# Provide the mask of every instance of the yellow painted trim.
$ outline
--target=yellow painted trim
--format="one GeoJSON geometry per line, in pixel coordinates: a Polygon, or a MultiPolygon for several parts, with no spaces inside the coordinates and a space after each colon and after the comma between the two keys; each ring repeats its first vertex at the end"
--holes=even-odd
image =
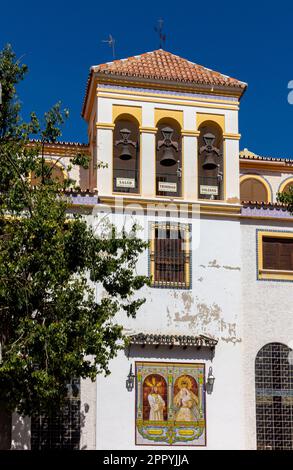
{"type": "Polygon", "coordinates": [[[241,134],[225,133],[224,132],[223,137],[224,139],[235,140],[240,140],[241,136],[241,134]]]}
{"type": "Polygon", "coordinates": [[[159,121],[163,119],[172,119],[176,121],[180,126],[182,129],[183,125],[183,111],[167,109],[157,108],[155,108],[155,125],[157,126],[159,121]]]}
{"type": "MultiPolygon", "coordinates": [[[[144,103],[146,102],[153,103],[157,103],[166,105],[185,106],[201,108],[207,108],[229,110],[239,110],[239,105],[235,103],[235,106],[229,105],[225,106],[225,105],[216,104],[214,105],[206,103],[195,103],[191,102],[189,103],[182,101],[176,101],[172,100],[165,101],[161,99],[151,98],[144,98],[126,97],[122,95],[115,96],[115,100],[131,101],[144,103]]],[[[99,93],[97,97],[106,98],[113,100],[114,98],[107,94],[103,93],[99,93]]]]}
{"type": "MultiPolygon", "coordinates": [[[[122,93],[126,95],[135,96],[157,97],[162,98],[174,100],[175,99],[189,101],[195,101],[206,102],[219,103],[223,104],[223,100],[221,100],[214,98],[204,98],[192,96],[179,95],[170,94],[166,93],[156,93],[137,91],[126,90],[116,89],[112,88],[112,89],[100,87],[98,85],[97,89],[97,93],[102,92],[112,94],[120,94],[122,93]]],[[[238,105],[240,101],[234,102],[236,101],[228,101],[228,100],[224,102],[228,103],[226,104],[238,105]]],[[[209,92],[207,91],[203,94],[208,94],[209,92]]],[[[194,93],[200,93],[195,91],[194,93]]],[[[220,96],[226,96],[225,94],[220,96]]]]}
{"type": "Polygon", "coordinates": [[[293,232],[269,231],[258,231],[258,249],[257,253],[258,261],[258,279],[285,280],[283,281],[289,280],[293,280],[293,271],[276,270],[264,269],[263,264],[263,237],[282,238],[286,239],[291,238],[293,239],[293,232]]]}
{"type": "Polygon", "coordinates": [[[96,126],[96,128],[99,129],[114,130],[115,126],[113,123],[98,123],[97,121],[96,126]]]}
{"type": "Polygon", "coordinates": [[[278,192],[282,193],[288,184],[292,184],[293,186],[293,177],[291,178],[286,179],[288,180],[283,181],[283,182],[280,186],[278,192]]]}
{"type": "Polygon", "coordinates": [[[241,217],[241,218],[245,219],[262,220],[271,220],[276,221],[289,222],[293,223],[293,217],[289,218],[290,217],[278,217],[276,220],[276,217],[270,216],[251,216],[243,214],[241,217]]]}
{"type": "Polygon", "coordinates": [[[277,162],[258,160],[245,160],[240,158],[240,168],[247,169],[259,169],[259,171],[264,171],[264,170],[283,173],[293,173],[293,164],[291,164],[287,162],[277,162]]]}
{"type": "MultiPolygon", "coordinates": [[[[176,206],[176,213],[185,206],[186,208],[186,213],[192,213],[192,205],[194,204],[199,207],[197,212],[201,215],[229,216],[235,216],[239,217],[241,214],[241,206],[239,205],[226,204],[222,201],[215,201],[204,203],[198,200],[192,201],[187,201],[176,198],[169,199],[161,197],[151,198],[144,198],[138,195],[134,194],[132,198],[129,194],[120,195],[123,200],[123,204],[138,204],[145,209],[156,206],[157,210],[161,209],[165,206],[167,207],[171,205],[176,206]]],[[[114,193],[113,195],[99,195],[99,199],[102,204],[104,203],[108,205],[112,208],[115,208],[115,198],[120,199],[118,194],[114,193]]]]}
{"type": "Polygon", "coordinates": [[[140,127],[142,124],[142,108],[137,106],[121,105],[112,104],[112,115],[113,123],[115,122],[117,118],[125,114],[127,114],[134,117],[138,122],[140,127]]]}
{"type": "Polygon", "coordinates": [[[272,202],[272,192],[270,187],[268,183],[262,176],[253,174],[246,174],[240,176],[240,191],[241,189],[241,184],[245,181],[249,179],[254,179],[260,181],[265,187],[266,188],[268,201],[266,202],[272,202]]]}
{"type": "Polygon", "coordinates": [[[187,136],[198,137],[200,134],[200,132],[196,130],[182,130],[181,133],[182,136],[187,136]]]}
{"type": "Polygon", "coordinates": [[[218,124],[224,135],[225,131],[225,116],[220,114],[199,113],[198,113],[197,112],[196,118],[197,130],[204,122],[209,121],[216,122],[214,123],[218,124]]]}
{"type": "Polygon", "coordinates": [[[139,128],[140,132],[147,133],[155,134],[157,132],[158,128],[156,127],[148,127],[140,126],[139,128]]]}

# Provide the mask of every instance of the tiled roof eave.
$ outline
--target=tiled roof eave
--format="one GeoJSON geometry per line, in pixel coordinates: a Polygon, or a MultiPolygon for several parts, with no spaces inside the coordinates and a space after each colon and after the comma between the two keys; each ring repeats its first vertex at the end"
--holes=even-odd
{"type": "Polygon", "coordinates": [[[219,84],[211,83],[207,81],[178,79],[170,80],[169,78],[160,76],[143,76],[132,74],[123,74],[119,73],[95,71],[95,77],[97,81],[116,82],[118,83],[133,82],[138,85],[141,84],[147,84],[152,85],[163,84],[167,87],[169,86],[174,87],[194,89],[201,89],[205,91],[211,91],[211,89],[216,92],[220,92],[229,90],[231,92],[236,93],[241,96],[246,90],[247,86],[244,82],[241,86],[233,83],[219,84]]]}
{"type": "Polygon", "coordinates": [[[144,333],[140,332],[141,333],[129,335],[130,345],[153,346],[167,346],[171,348],[177,346],[185,348],[190,347],[195,347],[200,348],[204,346],[209,348],[214,349],[218,342],[218,340],[207,336],[202,334],[197,336],[185,335],[172,335],[164,334],[166,335],[148,333],[144,333]]]}
{"type": "Polygon", "coordinates": [[[273,202],[253,201],[241,201],[242,206],[245,207],[264,208],[271,209],[288,210],[288,205],[283,203],[273,202]]]}
{"type": "MultiPolygon", "coordinates": [[[[55,142],[47,142],[44,144],[46,148],[47,147],[64,147],[62,146],[71,147],[80,147],[88,149],[89,145],[90,144],[78,142],[62,141],[57,141],[55,142]]],[[[27,145],[42,144],[42,141],[39,139],[30,139],[29,144],[27,145]]]]}
{"type": "Polygon", "coordinates": [[[239,156],[240,160],[241,161],[246,162],[250,162],[248,161],[254,162],[256,162],[254,161],[266,163],[264,162],[277,163],[275,164],[282,163],[286,163],[293,166],[293,159],[291,159],[287,157],[274,157],[260,156],[254,155],[256,156],[244,156],[240,154],[239,156]]]}
{"type": "Polygon", "coordinates": [[[92,66],[86,88],[86,93],[83,105],[82,115],[86,117],[89,98],[93,93],[92,89],[97,80],[112,82],[129,82],[133,84],[156,83],[164,84],[167,87],[172,86],[178,89],[189,89],[201,88],[205,90],[222,92],[223,90],[239,97],[242,96],[247,87],[246,83],[193,62],[165,50],[159,49],[130,57],[92,66]]]}

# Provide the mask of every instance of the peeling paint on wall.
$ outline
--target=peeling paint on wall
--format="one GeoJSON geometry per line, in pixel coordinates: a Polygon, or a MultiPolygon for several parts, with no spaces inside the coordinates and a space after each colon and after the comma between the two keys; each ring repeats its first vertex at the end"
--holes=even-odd
{"type": "Polygon", "coordinates": [[[209,267],[207,268],[215,268],[217,269],[222,268],[228,270],[236,270],[240,271],[242,269],[238,266],[234,266],[224,265],[222,266],[218,264],[216,259],[212,260],[214,261],[209,261],[208,266],[202,265],[199,266],[203,268],[209,267]]]}
{"type": "Polygon", "coordinates": [[[214,260],[209,262],[208,267],[210,267],[217,268],[217,269],[221,267],[218,263],[217,265],[217,262],[215,258],[214,260]]]}
{"type": "MultiPolygon", "coordinates": [[[[198,297],[194,297],[191,292],[179,292],[177,291],[171,294],[175,302],[172,309],[167,307],[168,324],[177,323],[177,325],[186,323],[191,333],[198,334],[206,334],[215,338],[221,337],[225,342],[229,342],[235,344],[241,341],[237,334],[237,327],[236,322],[229,322],[224,320],[224,313],[221,307],[216,303],[209,304],[205,302],[200,301],[198,297]]],[[[237,315],[235,314],[233,318],[236,320],[237,315]]]]}

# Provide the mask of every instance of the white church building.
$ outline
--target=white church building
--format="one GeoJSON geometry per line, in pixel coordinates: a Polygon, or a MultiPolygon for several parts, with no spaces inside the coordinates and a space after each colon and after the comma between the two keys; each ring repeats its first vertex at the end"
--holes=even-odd
{"type": "MultiPolygon", "coordinates": [[[[141,228],[141,236],[149,241],[149,248],[140,257],[136,272],[151,276],[151,285],[137,294],[146,298],[135,319],[118,316],[129,339],[129,345],[110,364],[111,373],[108,377],[98,376],[96,382],[78,381],[79,395],[72,400],[75,406],[66,441],[68,447],[84,449],[187,449],[293,449],[293,324],[292,292],[293,270],[293,218],[286,207],[277,202],[277,194],[293,186],[293,160],[256,155],[248,150],[239,151],[238,112],[248,84],[216,72],[160,49],[129,58],[91,67],[82,112],[88,126],[88,144],[57,143],[46,145],[47,162],[58,159],[60,176],[76,179],[79,189],[71,193],[72,209],[81,211],[97,231],[105,218],[121,228],[137,222],[141,228]],[[91,157],[90,170],[71,169],[68,175],[69,158],[78,150],[87,151],[91,157]]],[[[51,428],[39,422],[14,418],[13,448],[41,448],[51,428]]],[[[61,442],[55,427],[56,447],[63,447],[61,442]]],[[[102,287],[96,286],[97,298],[102,295],[102,287]]]]}

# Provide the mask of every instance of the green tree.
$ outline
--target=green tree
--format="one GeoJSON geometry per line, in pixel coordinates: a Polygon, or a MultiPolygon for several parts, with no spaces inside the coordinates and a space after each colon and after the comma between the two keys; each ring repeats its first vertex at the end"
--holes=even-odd
{"type": "MultiPolygon", "coordinates": [[[[51,169],[44,165],[44,147],[46,143],[56,141],[61,135],[60,127],[69,113],[57,103],[40,122],[33,112],[29,122],[23,122],[20,112],[21,108],[16,95],[16,86],[25,76],[28,67],[19,63],[11,47],[7,46],[0,54],[0,80],[2,87],[2,103],[0,107],[0,401],[3,409],[31,416],[35,413],[49,413],[52,407],[62,407],[66,394],[66,384],[74,377],[95,379],[98,373],[110,374],[108,363],[124,345],[126,340],[122,326],[115,321],[115,314],[124,310],[126,315],[134,317],[144,300],[133,295],[148,282],[148,278],[136,274],[135,267],[138,256],[148,245],[137,236],[135,225],[131,238],[124,230],[120,234],[111,226],[112,237],[99,237],[80,215],[75,215],[68,219],[69,202],[64,189],[74,185],[74,181],[56,182],[49,178],[51,169]],[[96,300],[92,281],[103,286],[104,296],[96,300]],[[33,187],[30,182],[31,171],[41,178],[40,184],[33,187]],[[31,137],[39,140],[32,145],[31,137]]],[[[87,164],[86,156],[77,154],[72,163],[87,164]]]]}
{"type": "Polygon", "coordinates": [[[290,186],[288,190],[286,192],[280,193],[277,194],[277,198],[278,202],[282,203],[288,206],[288,209],[291,214],[293,214],[293,186],[290,186]]]}

